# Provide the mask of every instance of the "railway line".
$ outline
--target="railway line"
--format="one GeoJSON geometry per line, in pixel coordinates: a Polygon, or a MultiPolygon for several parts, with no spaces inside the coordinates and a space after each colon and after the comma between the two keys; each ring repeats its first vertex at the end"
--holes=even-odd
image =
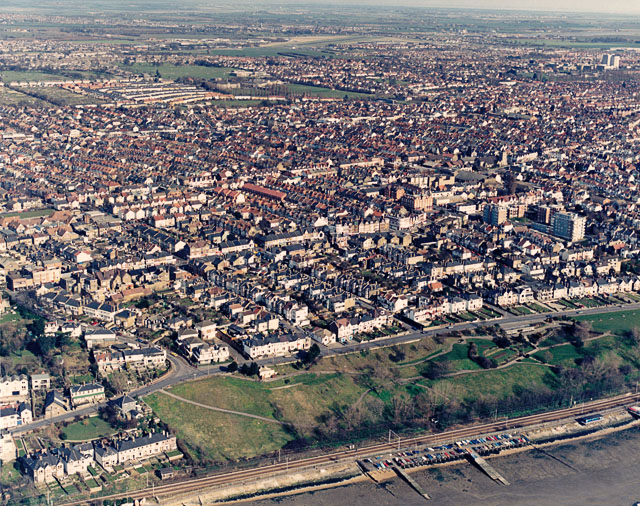
{"type": "MultiPolygon", "coordinates": [[[[396,450],[400,447],[410,447],[417,444],[435,445],[439,443],[507,430],[530,427],[548,422],[556,421],[577,416],[587,412],[599,411],[628,405],[640,400],[640,394],[624,394],[614,397],[595,401],[578,406],[542,413],[455,429],[441,433],[418,436],[391,442],[375,444],[360,448],[333,452],[322,455],[277,463],[271,465],[196,478],[186,481],[146,488],[133,492],[109,495],[95,499],[118,499],[126,497],[136,498],[165,496],[197,491],[216,486],[242,482],[267,476],[279,472],[306,468],[338,461],[396,450]]],[[[61,506],[73,506],[87,504],[86,500],[65,503],[61,506]]]]}

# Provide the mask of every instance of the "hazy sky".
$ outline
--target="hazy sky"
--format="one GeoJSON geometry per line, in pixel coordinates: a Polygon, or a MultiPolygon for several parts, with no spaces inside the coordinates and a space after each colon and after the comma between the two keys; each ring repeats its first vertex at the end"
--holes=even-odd
{"type": "Polygon", "coordinates": [[[596,12],[640,16],[640,0],[0,0],[0,11],[12,6],[36,9],[41,8],[48,9],[81,5],[85,9],[106,9],[112,12],[122,6],[141,6],[152,10],[156,7],[165,8],[172,6],[178,7],[182,10],[188,9],[190,5],[199,6],[235,6],[241,11],[248,6],[252,8],[269,5],[311,5],[321,6],[350,5],[372,5],[453,8],[500,9],[557,12],[596,12]]]}
{"type": "MultiPolygon", "coordinates": [[[[640,0],[397,0],[398,4],[417,6],[453,7],[470,8],[507,9],[532,10],[561,11],[598,12],[640,14],[640,0]]],[[[391,5],[397,2],[383,0],[377,0],[387,5],[391,5]]],[[[371,4],[377,3],[376,0],[369,0],[371,4]]]]}

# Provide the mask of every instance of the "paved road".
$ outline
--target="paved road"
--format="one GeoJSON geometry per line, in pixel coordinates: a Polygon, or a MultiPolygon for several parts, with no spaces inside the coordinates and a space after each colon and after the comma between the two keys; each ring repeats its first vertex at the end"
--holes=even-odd
{"type": "MultiPolygon", "coordinates": [[[[518,316],[509,315],[489,320],[454,324],[421,331],[412,331],[405,334],[387,337],[361,343],[349,344],[330,348],[322,347],[321,356],[341,355],[358,351],[413,342],[426,336],[435,336],[449,333],[453,331],[466,331],[482,326],[489,326],[497,323],[503,325],[512,325],[519,324],[523,326],[543,322],[549,317],[606,314],[630,310],[640,309],[640,302],[628,304],[575,310],[574,309],[550,313],[523,315],[518,316]]],[[[172,370],[162,378],[154,383],[128,393],[132,395],[141,397],[184,381],[224,373],[224,366],[214,365],[198,369],[192,366],[181,357],[168,355],[172,370]]],[[[86,416],[97,412],[102,404],[92,406],[69,412],[54,418],[39,420],[29,424],[11,429],[11,433],[18,434],[75,418],[77,416],[86,416]]],[[[272,365],[290,363],[296,358],[288,357],[277,357],[256,360],[257,365],[272,365]]]]}
{"type": "MultiPolygon", "coordinates": [[[[155,382],[130,392],[129,395],[140,396],[145,395],[175,384],[192,376],[192,373],[195,369],[188,364],[185,360],[180,357],[168,356],[171,366],[170,371],[161,378],[155,382]]],[[[97,413],[100,407],[106,406],[106,402],[101,403],[69,411],[61,415],[50,418],[37,420],[29,424],[13,428],[8,431],[14,434],[18,434],[45,427],[45,426],[70,420],[78,416],[87,416],[97,413]]]]}

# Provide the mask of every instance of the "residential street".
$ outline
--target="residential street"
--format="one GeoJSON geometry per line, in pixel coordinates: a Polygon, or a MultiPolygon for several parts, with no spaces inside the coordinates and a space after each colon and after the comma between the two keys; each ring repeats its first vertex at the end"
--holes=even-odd
{"type": "MultiPolygon", "coordinates": [[[[484,321],[459,323],[423,331],[414,331],[403,334],[361,343],[348,344],[332,348],[321,346],[321,356],[340,355],[365,350],[407,343],[420,339],[426,336],[433,336],[445,334],[455,331],[467,331],[482,326],[492,325],[497,323],[501,325],[527,325],[542,322],[548,317],[607,314],[629,310],[640,309],[640,302],[628,304],[612,306],[561,311],[552,313],[524,315],[519,316],[511,315],[484,321]]],[[[168,354],[168,358],[171,363],[171,370],[162,378],[153,383],[128,393],[131,395],[141,397],[182,382],[207,376],[225,373],[224,366],[215,365],[196,368],[187,363],[183,358],[168,354]]],[[[52,424],[70,420],[78,416],[86,416],[97,412],[105,403],[81,408],[50,419],[42,419],[10,430],[14,435],[41,428],[52,424]]],[[[288,363],[294,361],[294,357],[287,356],[255,360],[258,365],[274,365],[288,363]]]]}

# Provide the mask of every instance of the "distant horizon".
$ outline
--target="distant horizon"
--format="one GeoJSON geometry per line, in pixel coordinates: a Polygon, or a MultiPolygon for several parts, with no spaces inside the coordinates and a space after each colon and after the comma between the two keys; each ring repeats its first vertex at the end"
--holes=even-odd
{"type": "Polygon", "coordinates": [[[346,3],[394,6],[399,6],[450,9],[487,10],[501,10],[531,12],[544,12],[556,14],[581,13],[590,14],[596,13],[613,14],[625,14],[640,15],[640,1],[630,7],[630,0],[611,0],[604,2],[597,0],[401,0],[397,1],[387,0],[351,0],[346,3]]]}
{"type": "Polygon", "coordinates": [[[62,9],[74,7],[81,8],[85,11],[100,12],[113,12],[123,8],[126,12],[136,5],[143,10],[178,10],[183,12],[191,9],[198,10],[205,8],[237,8],[238,12],[263,7],[293,6],[306,7],[314,6],[320,9],[324,6],[331,8],[352,6],[357,7],[368,6],[454,10],[460,9],[480,11],[503,11],[541,13],[563,15],[572,14],[602,14],[640,16],[640,1],[630,6],[631,0],[610,0],[606,3],[599,0],[348,0],[344,1],[336,0],[241,0],[232,2],[228,0],[182,0],[177,7],[166,0],[83,0],[5,0],[0,9],[5,12],[14,8],[18,11],[62,9]]]}

